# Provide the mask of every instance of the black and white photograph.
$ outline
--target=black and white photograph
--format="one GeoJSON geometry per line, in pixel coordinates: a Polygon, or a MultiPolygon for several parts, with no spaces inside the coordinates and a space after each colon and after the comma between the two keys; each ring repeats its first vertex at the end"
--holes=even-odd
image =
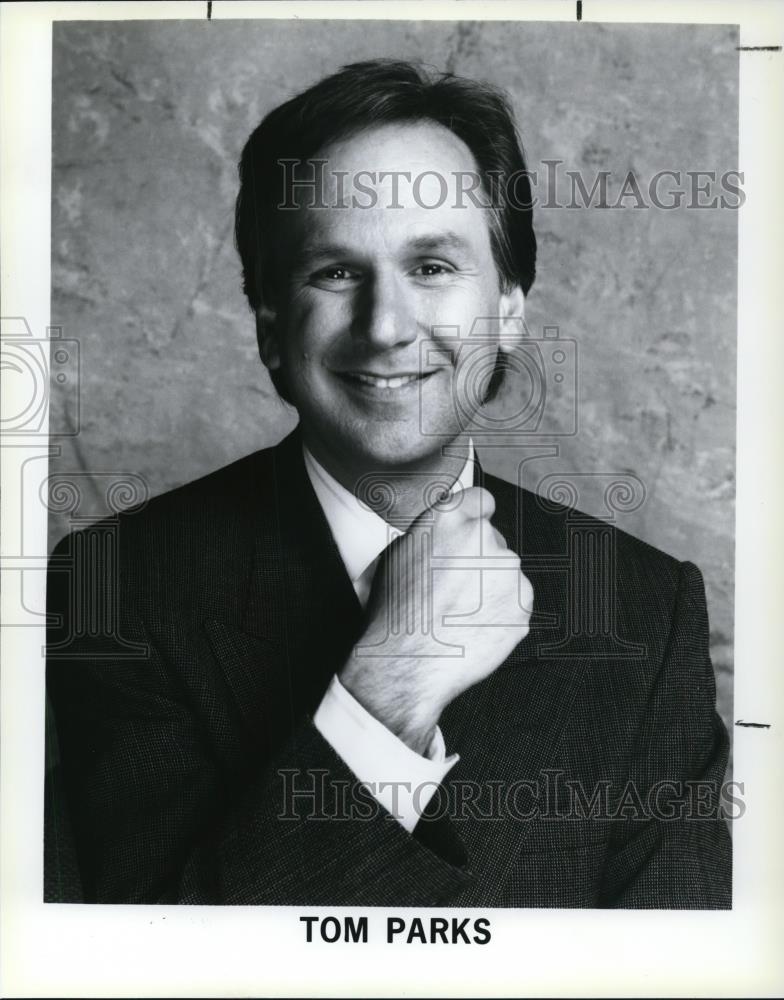
{"type": "MultiPolygon", "coordinates": [[[[258,961],[258,979],[165,980],[169,995],[272,995],[314,988],[300,964],[325,965],[319,995],[397,995],[398,979],[332,978],[337,963],[429,964],[417,988],[449,995],[558,991],[562,970],[496,983],[456,979],[460,953],[476,971],[502,949],[513,969],[516,925],[547,936],[620,927],[684,928],[679,961],[690,969],[712,933],[773,893],[773,869],[748,845],[764,815],[754,774],[779,749],[780,683],[739,644],[761,611],[747,560],[773,550],[745,542],[751,481],[738,479],[749,438],[739,406],[748,294],[743,256],[758,175],[743,148],[743,60],[781,60],[781,37],[747,46],[740,13],[673,23],[590,22],[591,4],[552,5],[569,20],[525,19],[525,5],[433,5],[419,18],[392,4],[358,5],[353,17],[313,3],[273,14],[214,4],[165,5],[168,16],[121,15],[131,5],[60,5],[51,18],[50,162],[29,175],[48,177],[47,304],[3,296],[3,378],[13,391],[3,410],[4,461],[13,456],[12,542],[6,545],[4,626],[36,649],[36,828],[27,847],[43,921],[146,922],[161,936],[194,926],[275,926],[299,958],[258,961]]],[[[720,974],[715,954],[710,978],[672,981],[696,995],[731,995],[740,981],[720,974]]],[[[776,969],[756,959],[761,995],[771,995],[776,969]]],[[[619,968],[611,993],[639,989],[619,968]]]]}

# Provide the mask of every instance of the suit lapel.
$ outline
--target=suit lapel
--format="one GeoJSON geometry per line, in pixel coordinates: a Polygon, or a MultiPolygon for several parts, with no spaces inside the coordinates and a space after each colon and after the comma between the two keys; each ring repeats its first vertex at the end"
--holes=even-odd
{"type": "Polygon", "coordinates": [[[207,632],[247,731],[254,743],[263,738],[266,750],[274,750],[304,715],[314,712],[332,675],[339,668],[358,637],[361,624],[361,609],[303,464],[299,434],[295,431],[272,451],[271,461],[257,469],[253,485],[253,560],[244,607],[235,622],[206,622],[207,632]]]}
{"type": "Polygon", "coordinates": [[[460,760],[447,777],[450,804],[465,801],[466,787],[480,788],[474,812],[455,806],[455,825],[465,845],[474,879],[459,898],[462,905],[492,905],[526,840],[535,818],[530,811],[537,805],[532,789],[543,789],[545,771],[553,766],[559,748],[565,736],[572,707],[578,694],[588,661],[537,661],[515,653],[506,667],[455,700],[442,715],[441,726],[448,749],[460,753],[460,760]]]}
{"type": "Polygon", "coordinates": [[[553,555],[561,550],[550,523],[542,517],[531,495],[497,481],[486,484],[496,498],[496,513],[492,521],[513,549],[521,555],[522,570],[531,581],[536,599],[530,634],[494,674],[456,699],[443,714],[441,724],[448,750],[460,753],[460,760],[447,777],[451,803],[460,802],[466,788],[478,784],[480,792],[475,811],[456,809],[455,825],[466,847],[474,880],[460,895],[460,905],[491,905],[498,896],[535,820],[523,818],[533,805],[529,782],[543,786],[543,772],[552,766],[567,731],[569,718],[589,663],[588,658],[564,660],[538,658],[536,649],[564,618],[564,578],[553,572],[553,555]]]}

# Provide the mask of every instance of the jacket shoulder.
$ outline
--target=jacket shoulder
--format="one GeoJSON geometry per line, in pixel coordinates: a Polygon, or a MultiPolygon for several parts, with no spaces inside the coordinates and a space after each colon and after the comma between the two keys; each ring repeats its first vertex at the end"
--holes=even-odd
{"type": "Polygon", "coordinates": [[[141,535],[149,536],[168,529],[176,533],[178,529],[194,530],[201,522],[210,521],[214,530],[228,519],[239,517],[260,498],[260,486],[272,479],[275,447],[252,453],[205,475],[126,508],[117,514],[98,521],[87,527],[68,533],[60,539],[55,549],[55,553],[68,546],[74,536],[92,530],[119,528],[122,535],[129,538],[141,535]]]}
{"type": "Polygon", "coordinates": [[[632,570],[675,584],[680,576],[682,564],[681,560],[620,528],[616,523],[596,517],[577,508],[560,503],[486,473],[485,484],[495,498],[497,509],[507,525],[513,525],[513,535],[521,554],[566,554],[575,537],[604,538],[611,545],[618,571],[632,570]]]}

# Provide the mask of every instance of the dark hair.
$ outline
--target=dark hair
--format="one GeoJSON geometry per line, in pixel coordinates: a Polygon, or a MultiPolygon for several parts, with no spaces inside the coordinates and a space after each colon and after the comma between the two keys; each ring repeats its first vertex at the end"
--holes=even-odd
{"type": "MultiPolygon", "coordinates": [[[[409,62],[379,59],[351,64],[271,111],[251,134],[243,150],[239,166],[240,186],[235,211],[235,241],[243,266],[243,288],[253,311],[274,301],[274,273],[268,262],[273,257],[275,245],[274,229],[285,181],[282,161],[305,161],[313,158],[330,143],[375,126],[399,122],[429,120],[447,127],[467,145],[476,161],[486,194],[491,193],[491,244],[496,265],[505,288],[519,284],[526,295],[535,278],[536,242],[532,222],[531,189],[521,145],[507,98],[494,87],[446,73],[436,73],[409,62]],[[514,176],[514,204],[510,200],[504,179],[514,176]]],[[[273,379],[280,392],[280,379],[273,379]]]]}

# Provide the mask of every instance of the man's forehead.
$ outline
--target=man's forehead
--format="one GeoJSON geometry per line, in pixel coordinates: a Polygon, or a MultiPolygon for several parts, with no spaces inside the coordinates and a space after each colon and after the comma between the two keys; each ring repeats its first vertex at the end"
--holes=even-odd
{"type": "Polygon", "coordinates": [[[448,203],[436,209],[426,208],[406,202],[399,211],[381,203],[370,208],[359,207],[318,209],[313,207],[284,214],[283,237],[289,251],[309,260],[350,258],[359,253],[363,255],[425,256],[429,254],[447,253],[457,261],[480,263],[490,256],[490,230],[487,210],[475,208],[470,211],[457,208],[448,203]]]}
{"type": "Polygon", "coordinates": [[[329,165],[337,168],[342,164],[373,171],[417,169],[422,170],[443,168],[450,170],[476,170],[476,162],[467,144],[456,134],[444,125],[428,118],[370,125],[325,144],[318,158],[327,160],[329,165]]]}
{"type": "Polygon", "coordinates": [[[284,173],[287,202],[302,207],[320,206],[329,207],[389,207],[395,211],[405,207],[437,207],[445,203],[452,205],[469,202],[464,193],[480,187],[479,169],[469,147],[454,133],[436,122],[422,121],[391,123],[367,128],[329,143],[308,159],[288,162],[284,173]]]}
{"type": "Polygon", "coordinates": [[[479,219],[488,213],[473,193],[481,186],[477,167],[469,148],[452,132],[435,122],[418,121],[370,128],[329,145],[310,160],[298,164],[290,179],[288,223],[286,228],[291,236],[296,234],[302,250],[316,254],[339,249],[340,235],[349,226],[382,239],[395,233],[395,243],[407,242],[412,250],[447,248],[457,251],[470,249],[471,245],[484,244],[489,219],[479,219]]]}

